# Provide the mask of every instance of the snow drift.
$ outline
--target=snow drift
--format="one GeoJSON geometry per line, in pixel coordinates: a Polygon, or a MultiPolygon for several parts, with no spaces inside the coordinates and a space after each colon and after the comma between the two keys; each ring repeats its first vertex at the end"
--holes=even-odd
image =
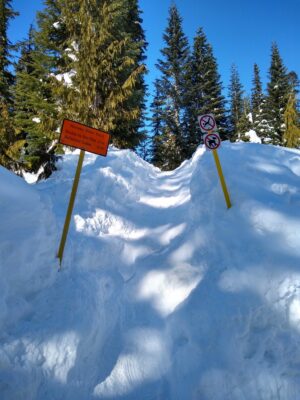
{"type": "Polygon", "coordinates": [[[161,172],[129,151],[110,150],[107,158],[86,155],[65,253],[62,270],[58,272],[57,250],[78,156],[75,152],[65,156],[50,179],[32,186],[0,167],[0,275],[0,397],[4,400],[88,400],[92,399],[153,400],[272,400],[296,400],[300,392],[300,152],[252,143],[224,144],[219,152],[233,206],[227,211],[211,153],[200,147],[191,159],[172,172],[161,172]]]}

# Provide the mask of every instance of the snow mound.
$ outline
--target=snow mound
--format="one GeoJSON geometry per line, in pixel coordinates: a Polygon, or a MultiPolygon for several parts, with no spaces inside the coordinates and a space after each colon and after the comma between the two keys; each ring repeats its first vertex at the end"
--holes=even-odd
{"type": "Polygon", "coordinates": [[[172,172],[163,172],[145,162],[132,152],[110,148],[108,158],[86,155],[63,261],[63,269],[58,273],[57,251],[79,152],[64,156],[51,178],[35,185],[29,185],[4,169],[0,168],[0,269],[1,273],[0,308],[0,398],[4,400],[87,400],[104,399],[137,400],[183,400],[187,399],[216,400],[296,400],[300,392],[300,216],[300,152],[256,143],[231,143],[224,142],[219,153],[233,206],[227,211],[212,155],[200,146],[192,158],[172,172]]]}

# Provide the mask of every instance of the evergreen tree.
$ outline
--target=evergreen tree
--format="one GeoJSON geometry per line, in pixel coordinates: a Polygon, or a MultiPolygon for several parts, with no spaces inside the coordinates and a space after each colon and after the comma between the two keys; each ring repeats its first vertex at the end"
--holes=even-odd
{"type": "Polygon", "coordinates": [[[290,71],[287,76],[290,90],[291,93],[295,93],[296,96],[299,92],[299,86],[300,84],[298,76],[296,72],[294,71],[290,71]]]}
{"type": "Polygon", "coordinates": [[[295,93],[291,93],[288,101],[286,109],[284,114],[285,130],[283,137],[284,145],[288,147],[297,148],[300,146],[300,126],[299,122],[300,122],[299,114],[296,108],[296,98],[295,93]]]}
{"type": "Polygon", "coordinates": [[[269,71],[269,78],[270,80],[267,86],[268,95],[266,104],[267,118],[269,124],[271,128],[271,135],[270,139],[273,144],[283,144],[283,134],[285,130],[284,119],[284,112],[286,108],[290,91],[289,81],[286,67],[284,65],[279,52],[278,46],[274,43],[272,46],[271,63],[269,71]]]}
{"type": "Polygon", "coordinates": [[[127,5],[125,1],[125,8],[127,12],[125,20],[124,30],[130,39],[130,48],[129,53],[133,60],[133,65],[126,70],[122,81],[126,81],[129,75],[133,75],[134,69],[139,69],[139,74],[137,74],[134,84],[134,89],[123,104],[122,108],[126,110],[127,114],[132,113],[133,117],[128,119],[122,118],[122,114],[116,123],[116,127],[112,134],[118,139],[117,141],[121,147],[129,147],[134,148],[138,145],[145,146],[149,141],[144,129],[145,111],[146,107],[145,102],[145,96],[147,89],[144,78],[146,70],[144,62],[146,58],[145,53],[147,45],[145,34],[142,25],[141,11],[138,5],[138,0],[127,0],[127,5]],[[133,111],[135,109],[135,116],[133,111]]]}
{"type": "Polygon", "coordinates": [[[238,135],[238,139],[244,141],[249,141],[249,136],[245,134],[250,130],[252,129],[251,107],[251,103],[249,98],[245,97],[242,101],[242,113],[238,122],[237,127],[238,135]]]}
{"type": "Polygon", "coordinates": [[[15,130],[13,125],[13,121],[10,110],[7,104],[0,100],[0,165],[13,170],[16,171],[19,169],[18,161],[21,144],[16,136],[15,130]]]}
{"type": "Polygon", "coordinates": [[[145,137],[146,138],[142,140],[136,150],[136,153],[144,160],[148,162],[151,162],[152,160],[152,138],[146,135],[145,137]]]}
{"type": "Polygon", "coordinates": [[[254,74],[252,83],[253,83],[252,91],[251,96],[251,109],[253,128],[259,137],[263,136],[261,131],[262,125],[262,121],[263,107],[264,97],[260,75],[260,71],[258,65],[254,63],[254,74]]]}
{"type": "Polygon", "coordinates": [[[295,96],[296,104],[296,108],[299,113],[300,111],[300,105],[299,92],[300,82],[297,73],[294,71],[290,71],[288,74],[289,90],[291,94],[292,92],[295,96]]]}
{"type": "Polygon", "coordinates": [[[238,71],[235,65],[232,65],[231,70],[231,76],[229,88],[230,113],[229,122],[230,126],[231,140],[234,141],[238,139],[239,128],[240,120],[243,114],[243,95],[244,91],[241,83],[238,71]]]}
{"type": "Polygon", "coordinates": [[[199,28],[194,39],[193,51],[188,66],[188,83],[186,88],[188,100],[187,117],[187,126],[186,128],[189,133],[188,142],[189,146],[188,155],[192,154],[201,140],[202,133],[197,122],[197,117],[204,114],[213,113],[215,117],[219,132],[223,138],[226,138],[226,125],[225,100],[222,94],[222,85],[220,81],[220,76],[217,70],[217,63],[211,46],[208,42],[203,29],[199,28]]]}
{"type": "Polygon", "coordinates": [[[161,168],[164,164],[165,161],[162,154],[163,152],[162,143],[163,145],[163,131],[164,133],[163,115],[162,117],[164,103],[165,99],[161,92],[160,83],[157,79],[154,84],[155,89],[155,93],[151,104],[150,109],[152,116],[151,120],[152,124],[152,133],[153,131],[151,154],[152,152],[152,157],[151,161],[157,166],[161,168]]]}
{"type": "Polygon", "coordinates": [[[7,36],[7,32],[8,26],[10,19],[14,18],[18,14],[13,10],[11,5],[12,1],[10,0],[0,0],[0,100],[7,104],[12,102],[10,87],[13,83],[14,79],[12,74],[9,70],[9,66],[11,65],[10,59],[10,55],[11,45],[9,41],[7,36]]]}
{"type": "Polygon", "coordinates": [[[19,130],[25,132],[27,144],[24,157],[27,168],[36,171],[43,165],[47,176],[55,167],[56,153],[61,151],[61,147],[57,145],[58,130],[63,118],[67,117],[86,124],[109,131],[112,135],[113,143],[122,147],[135,147],[145,136],[141,128],[144,110],[144,101],[145,89],[144,76],[145,68],[143,63],[146,44],[142,28],[137,0],[117,0],[113,2],[109,0],[45,0],[45,9],[38,14],[38,28],[33,37],[31,48],[23,51],[31,54],[27,58],[23,57],[17,79],[16,106],[17,110],[16,121],[19,130]]]}
{"type": "Polygon", "coordinates": [[[23,152],[23,167],[27,170],[37,173],[42,168],[41,177],[48,177],[55,168],[58,135],[57,131],[60,125],[60,112],[58,92],[57,88],[64,85],[57,80],[58,73],[63,71],[64,59],[63,54],[66,32],[62,23],[61,13],[58,7],[58,1],[46,0],[44,10],[38,14],[38,31],[31,29],[27,41],[23,42],[21,49],[21,56],[16,69],[15,114],[15,124],[19,132],[27,139],[23,152]]]}
{"type": "Polygon", "coordinates": [[[71,68],[75,71],[66,101],[67,111],[70,117],[89,125],[109,131],[112,135],[112,142],[119,147],[128,147],[135,148],[144,137],[140,130],[144,109],[145,84],[144,79],[145,67],[143,62],[146,44],[141,24],[140,12],[136,0],[117,0],[113,1],[105,0],[84,0],[80,1],[66,0],[62,12],[70,35],[68,40],[70,48],[75,46],[73,60],[71,68]]]}
{"type": "Polygon", "coordinates": [[[35,115],[30,107],[30,100],[32,96],[33,90],[31,83],[31,74],[33,71],[33,64],[32,53],[34,48],[33,37],[33,26],[31,26],[29,31],[28,38],[19,44],[20,53],[20,57],[16,66],[16,83],[14,93],[14,122],[18,131],[26,137],[26,134],[29,129],[35,123],[31,120],[35,115]]]}
{"type": "Polygon", "coordinates": [[[161,73],[161,77],[157,82],[160,88],[161,95],[164,99],[163,105],[160,111],[160,115],[162,128],[162,137],[158,141],[163,144],[164,152],[164,169],[172,169],[178,166],[184,160],[186,153],[186,140],[184,119],[186,108],[186,86],[187,68],[189,56],[189,48],[188,41],[182,30],[182,20],[175,5],[171,5],[169,12],[168,26],[163,36],[165,47],[161,50],[162,58],[158,60],[157,67],[161,73]],[[170,145],[170,151],[165,150],[170,145]]]}
{"type": "Polygon", "coordinates": [[[0,164],[4,166],[15,170],[17,167],[16,157],[17,159],[18,148],[16,145],[17,139],[12,121],[12,107],[13,103],[12,94],[12,89],[14,81],[14,78],[9,69],[11,65],[10,56],[11,44],[8,39],[7,32],[9,21],[17,15],[18,15],[13,9],[11,5],[11,0],[0,0],[0,164]]]}

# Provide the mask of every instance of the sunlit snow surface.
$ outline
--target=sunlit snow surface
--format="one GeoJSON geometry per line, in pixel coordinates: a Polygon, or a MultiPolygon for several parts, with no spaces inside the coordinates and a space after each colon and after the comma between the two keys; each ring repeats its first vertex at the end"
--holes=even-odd
{"type": "Polygon", "coordinates": [[[0,400],[93,400],[97,399],[146,400],[300,400],[300,151],[252,143],[223,144],[219,152],[233,207],[227,211],[212,155],[200,146],[193,158],[171,172],[162,172],[142,160],[132,152],[110,148],[107,158],[86,154],[62,267],[59,273],[56,255],[79,153],[68,154],[58,163],[58,170],[46,181],[34,184],[36,177],[26,176],[29,184],[0,167],[0,323],[0,400]]]}

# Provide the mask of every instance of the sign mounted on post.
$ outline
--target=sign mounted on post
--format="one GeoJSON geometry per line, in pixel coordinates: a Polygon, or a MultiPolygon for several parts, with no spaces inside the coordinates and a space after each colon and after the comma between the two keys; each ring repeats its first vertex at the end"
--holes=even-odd
{"type": "Polygon", "coordinates": [[[67,237],[78,187],[81,172],[85,154],[86,151],[99,155],[106,156],[107,154],[110,136],[109,134],[100,130],[81,124],[77,122],[65,119],[62,126],[59,142],[65,145],[81,149],[76,171],[71,193],[65,221],[57,256],[59,258],[61,266],[67,237]]]}
{"type": "Polygon", "coordinates": [[[198,116],[198,120],[200,128],[203,134],[204,133],[205,133],[213,131],[217,129],[216,122],[213,114],[206,114],[204,115],[198,116]]]}
{"type": "Polygon", "coordinates": [[[106,156],[107,154],[110,136],[109,134],[100,130],[92,128],[88,126],[81,124],[77,122],[65,119],[62,126],[59,142],[65,145],[81,149],[99,155],[106,156]]]}
{"type": "Polygon", "coordinates": [[[218,155],[217,150],[221,144],[221,139],[219,133],[216,132],[217,128],[216,122],[213,114],[203,114],[205,115],[198,116],[198,120],[201,131],[204,135],[203,136],[203,140],[205,145],[207,149],[212,150],[213,155],[222,188],[228,210],[231,206],[231,202],[229,194],[227,188],[221,165],[218,155]]]}
{"type": "Polygon", "coordinates": [[[205,135],[203,139],[204,141],[204,143],[207,149],[211,150],[215,150],[220,147],[221,143],[221,139],[218,133],[216,132],[212,132],[214,133],[209,133],[205,135]]]}

